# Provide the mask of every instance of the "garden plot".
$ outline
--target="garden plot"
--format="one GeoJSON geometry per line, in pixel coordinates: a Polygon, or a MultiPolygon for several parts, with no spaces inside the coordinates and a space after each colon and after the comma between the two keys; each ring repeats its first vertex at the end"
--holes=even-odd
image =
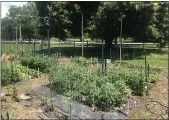
{"type": "MultiPolygon", "coordinates": [[[[38,85],[40,83],[36,83],[37,87],[30,88],[31,92],[35,88],[33,99],[38,99],[41,103],[45,102],[45,104],[38,106],[42,111],[47,116],[51,118],[55,118],[59,115],[55,115],[55,113],[62,113],[62,116],[66,117],[70,117],[70,112],[73,119],[99,119],[103,118],[111,119],[115,118],[120,119],[127,117],[124,115],[132,108],[136,106],[134,102],[141,104],[136,99],[132,100],[132,98],[139,95],[139,98],[142,99],[147,92],[149,93],[151,92],[149,88],[152,80],[152,86],[156,83],[160,82],[159,77],[153,77],[153,73],[146,81],[144,66],[140,68],[129,66],[124,65],[120,66],[115,64],[114,65],[110,64],[106,66],[108,67],[102,71],[102,65],[99,64],[94,60],[82,58],[76,59],[64,59],[64,62],[57,61],[55,57],[51,57],[34,55],[35,56],[28,55],[24,55],[20,60],[22,67],[13,67],[16,68],[21,68],[25,65],[23,73],[30,73],[30,75],[37,76],[38,71],[45,73],[49,76],[48,82],[48,86],[46,86],[47,83],[42,87],[38,85]],[[29,70],[38,70],[34,72],[26,72],[29,70]],[[120,108],[125,104],[126,107],[120,108]],[[128,105],[128,100],[130,101],[128,105]]],[[[11,67],[8,63],[8,72],[12,77],[11,67]]],[[[29,81],[27,88],[30,87],[33,81],[29,81]]],[[[19,79],[24,79],[22,78],[19,77],[19,79]]],[[[18,89],[23,89],[15,87],[18,89]]],[[[23,94],[22,92],[18,94],[23,94]]],[[[28,78],[27,76],[24,78],[28,78]]],[[[154,71],[154,69],[151,70],[154,71]]]]}
{"type": "MultiPolygon", "coordinates": [[[[93,112],[91,107],[85,105],[76,101],[69,102],[69,98],[66,97],[62,95],[60,95],[50,89],[51,88],[46,87],[42,87],[35,90],[34,95],[36,95],[39,99],[45,96],[48,98],[54,99],[53,100],[55,105],[59,106],[59,110],[60,108],[64,114],[64,115],[69,117],[70,114],[69,111],[70,108],[69,107],[71,103],[71,113],[72,119],[124,119],[125,117],[126,116],[122,113],[116,112],[105,112],[99,111],[93,112]],[[50,94],[52,94],[53,97],[51,98],[50,94]]],[[[48,110],[47,111],[47,106],[46,109],[44,111],[46,116],[51,119],[57,118],[57,116],[53,114],[53,113],[48,110]]]]}

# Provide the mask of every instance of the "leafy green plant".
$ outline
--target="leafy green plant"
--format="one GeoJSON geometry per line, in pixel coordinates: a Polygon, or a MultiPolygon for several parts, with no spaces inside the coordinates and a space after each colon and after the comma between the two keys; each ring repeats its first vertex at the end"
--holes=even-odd
{"type": "Polygon", "coordinates": [[[144,94],[142,93],[145,92],[145,87],[149,84],[146,81],[145,76],[143,71],[134,70],[126,68],[118,68],[118,70],[115,69],[115,68],[111,68],[107,70],[107,74],[109,78],[109,80],[111,83],[116,82],[113,80],[117,80],[120,79],[125,82],[126,85],[131,89],[134,94],[140,95],[144,94]]]}
{"type": "MultiPolygon", "coordinates": [[[[33,69],[29,69],[26,67],[19,64],[15,63],[15,65],[13,65],[13,70],[11,70],[11,64],[6,63],[2,63],[1,66],[1,81],[2,85],[6,85],[14,83],[21,81],[31,79],[29,78],[34,78],[38,77],[38,75],[37,71],[33,69]]],[[[38,73],[41,75],[41,72],[38,73]]]]}
{"type": "Polygon", "coordinates": [[[159,76],[157,76],[153,75],[155,76],[150,76],[149,81],[151,83],[156,83],[160,81],[160,80],[159,76]]]}
{"type": "Polygon", "coordinates": [[[54,64],[55,64],[56,61],[55,60],[53,57],[43,56],[43,57],[39,55],[33,55],[35,56],[31,55],[26,55],[22,57],[21,56],[21,60],[20,62],[23,66],[27,66],[31,69],[36,69],[37,71],[39,67],[39,71],[42,72],[48,72],[48,68],[49,68],[54,64]]]}
{"type": "Polygon", "coordinates": [[[40,103],[41,106],[43,106],[47,104],[47,97],[42,96],[40,103]]]}
{"type": "Polygon", "coordinates": [[[84,57],[80,57],[78,58],[74,58],[73,57],[72,62],[79,63],[83,64],[82,63],[85,65],[95,64],[98,63],[98,59],[96,58],[92,58],[88,59],[84,57]]]}
{"type": "Polygon", "coordinates": [[[13,90],[12,97],[13,100],[19,102],[18,93],[18,91],[15,86],[13,86],[13,90]]]}
{"type": "Polygon", "coordinates": [[[12,72],[10,64],[1,64],[1,84],[4,85],[10,84],[13,83],[20,81],[19,75],[17,71],[13,70],[12,72]]]}
{"type": "Polygon", "coordinates": [[[109,80],[110,74],[109,76],[101,74],[97,72],[88,73],[86,67],[73,63],[59,63],[56,65],[51,67],[50,74],[50,80],[54,87],[52,88],[56,90],[56,92],[64,94],[66,96],[71,97],[75,100],[82,101],[89,105],[90,106],[95,106],[101,109],[106,110],[111,110],[115,108],[113,107],[120,106],[125,98],[125,96],[126,96],[130,94],[130,90],[123,79],[118,79],[113,81],[115,82],[110,82],[109,80]]]}

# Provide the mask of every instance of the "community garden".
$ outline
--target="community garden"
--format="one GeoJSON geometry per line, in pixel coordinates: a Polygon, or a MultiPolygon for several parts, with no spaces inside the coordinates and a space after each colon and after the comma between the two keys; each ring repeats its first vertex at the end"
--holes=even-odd
{"type": "MultiPolygon", "coordinates": [[[[4,119],[148,119],[168,119],[168,78],[167,74],[168,70],[168,46],[167,44],[162,47],[157,47],[159,45],[149,41],[137,43],[133,41],[128,43],[121,43],[121,41],[117,41],[117,43],[109,45],[106,40],[94,39],[85,36],[77,40],[64,40],[61,35],[62,43],[60,40],[52,41],[53,37],[49,37],[49,30],[46,38],[39,37],[40,41],[36,40],[27,42],[18,40],[11,42],[8,40],[1,42],[1,83],[2,87],[1,98],[2,103],[1,108],[1,118],[4,119]]],[[[112,4],[105,4],[101,3],[100,7],[110,6],[112,4]]],[[[52,8],[58,2],[54,2],[50,4],[52,8]]],[[[67,10],[66,4],[61,3],[57,5],[64,6],[67,10]]],[[[73,10],[79,8],[76,6],[71,6],[73,10]]],[[[123,42],[128,41],[126,37],[123,42]]],[[[41,6],[39,3],[36,7],[41,6]]],[[[27,5],[35,5],[32,3],[27,5]]],[[[101,14],[99,10],[97,14],[101,14]]],[[[42,8],[39,7],[39,12],[42,8]]],[[[71,39],[71,37],[66,36],[66,37],[71,39]]],[[[65,33],[61,30],[63,34],[65,33]]]]}

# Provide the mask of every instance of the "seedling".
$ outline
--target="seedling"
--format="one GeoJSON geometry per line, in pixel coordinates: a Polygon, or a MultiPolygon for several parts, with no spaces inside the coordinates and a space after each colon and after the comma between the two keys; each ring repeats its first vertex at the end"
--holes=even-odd
{"type": "Polygon", "coordinates": [[[45,96],[46,97],[42,96],[41,100],[40,105],[43,106],[47,104],[47,97],[45,96]]]}
{"type": "Polygon", "coordinates": [[[14,85],[13,87],[12,100],[19,102],[18,93],[18,91],[14,85]]]}
{"type": "Polygon", "coordinates": [[[6,96],[10,96],[11,95],[10,90],[11,86],[7,86],[7,92],[6,96]]]}

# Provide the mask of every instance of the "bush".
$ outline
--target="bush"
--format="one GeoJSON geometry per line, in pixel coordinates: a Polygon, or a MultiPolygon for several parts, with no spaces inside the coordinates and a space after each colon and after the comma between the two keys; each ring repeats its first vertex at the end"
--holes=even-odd
{"type": "Polygon", "coordinates": [[[82,63],[85,65],[96,64],[98,63],[98,58],[92,58],[88,59],[84,57],[80,57],[78,58],[74,58],[73,57],[72,62],[83,64],[82,63]]]}
{"type": "MultiPolygon", "coordinates": [[[[20,81],[27,80],[31,78],[35,78],[38,77],[37,71],[32,69],[27,69],[26,67],[22,66],[19,64],[13,63],[13,69],[12,71],[11,64],[3,63],[2,63],[1,68],[2,72],[1,70],[1,81],[2,85],[5,85],[15,83],[20,81]],[[15,64],[17,65],[14,65],[15,64]]],[[[41,75],[40,71],[39,74],[40,75],[41,75]]]]}
{"type": "Polygon", "coordinates": [[[33,55],[35,56],[31,55],[26,55],[23,57],[21,57],[21,61],[20,62],[23,66],[27,66],[31,69],[36,69],[37,71],[39,67],[39,71],[44,72],[48,72],[48,68],[50,68],[54,63],[55,65],[55,59],[52,57],[43,56],[43,57],[39,55],[33,55]]]}
{"type": "Polygon", "coordinates": [[[98,72],[92,73],[88,73],[85,67],[84,66],[80,66],[74,63],[70,63],[62,64],[64,63],[59,63],[56,65],[51,67],[49,80],[50,80],[53,87],[58,93],[61,93],[67,96],[73,95],[71,97],[75,100],[82,101],[89,105],[89,106],[93,106],[93,105],[103,110],[109,110],[109,111],[114,109],[114,107],[119,106],[123,103],[124,100],[127,95],[130,95],[130,90],[123,80],[119,79],[118,80],[114,80],[114,82],[109,82],[109,78],[107,75],[103,75],[98,72]]]}
{"type": "Polygon", "coordinates": [[[160,80],[159,76],[150,76],[149,81],[151,83],[156,83],[160,81],[160,80]]]}
{"type": "Polygon", "coordinates": [[[145,90],[146,86],[147,86],[147,82],[145,78],[145,75],[143,71],[139,71],[126,68],[122,68],[117,70],[115,68],[111,68],[107,70],[107,74],[111,83],[115,82],[114,80],[122,79],[120,80],[125,81],[125,84],[131,89],[134,94],[138,95],[142,95],[145,90]]]}
{"type": "Polygon", "coordinates": [[[13,83],[20,81],[19,75],[17,71],[13,70],[13,72],[11,69],[11,65],[3,64],[1,64],[1,84],[4,85],[10,84],[13,83]]]}

